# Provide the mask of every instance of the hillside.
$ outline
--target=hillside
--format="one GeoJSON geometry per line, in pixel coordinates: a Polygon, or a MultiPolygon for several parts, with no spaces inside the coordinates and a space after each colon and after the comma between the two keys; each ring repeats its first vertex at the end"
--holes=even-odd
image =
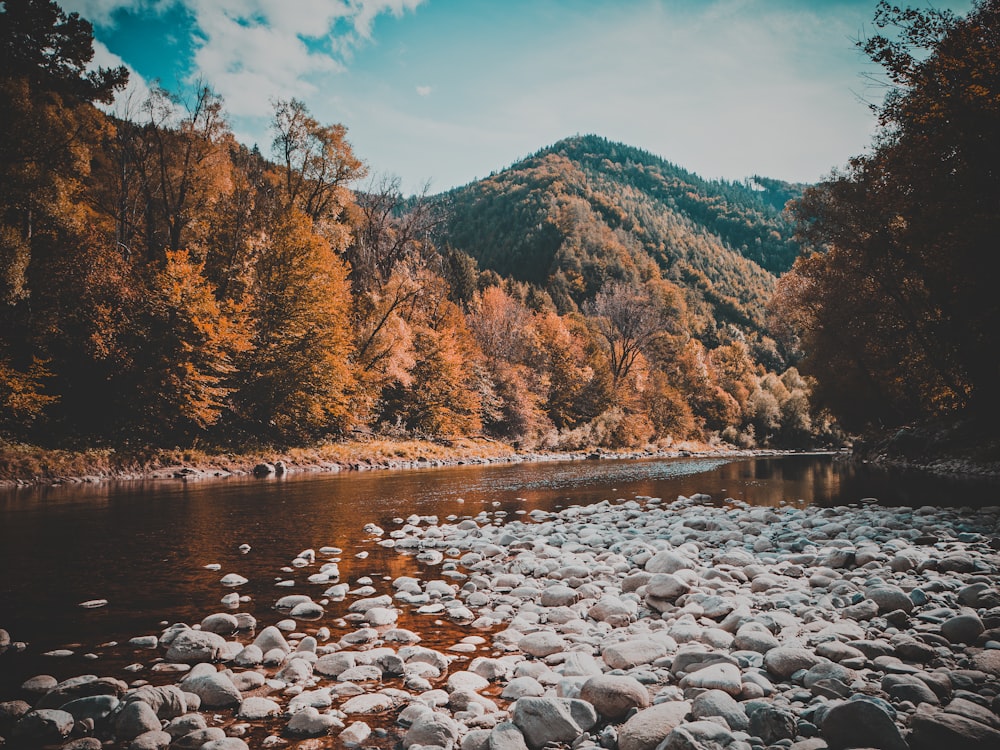
{"type": "Polygon", "coordinates": [[[705,180],[647,152],[590,135],[565,139],[489,177],[435,197],[434,202],[445,211],[434,240],[439,247],[449,246],[470,254],[482,268],[545,288],[561,312],[569,312],[594,295],[608,279],[632,280],[649,274],[643,270],[653,261],[664,278],[683,289],[696,336],[713,341],[718,330],[730,323],[749,334],[763,334],[764,308],[777,275],[789,268],[800,250],[791,237],[791,223],[781,214],[784,204],[801,193],[801,187],[757,176],[745,184],[705,180]]]}

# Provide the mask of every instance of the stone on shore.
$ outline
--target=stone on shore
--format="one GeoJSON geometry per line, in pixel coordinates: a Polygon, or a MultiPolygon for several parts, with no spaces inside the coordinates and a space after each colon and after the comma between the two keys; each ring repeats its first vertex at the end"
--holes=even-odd
{"type": "Polygon", "coordinates": [[[225,639],[216,633],[190,629],[179,632],[170,643],[164,658],[169,662],[192,664],[215,661],[219,660],[226,651],[227,643],[225,639]]]}
{"type": "Polygon", "coordinates": [[[886,710],[874,702],[863,699],[845,701],[835,706],[826,713],[821,726],[822,737],[826,740],[831,750],[843,750],[847,748],[878,748],[882,750],[909,750],[893,719],[886,710]]]}
{"type": "Polygon", "coordinates": [[[686,701],[672,701],[652,706],[640,711],[629,719],[618,731],[618,750],[655,750],[678,725],[682,724],[692,705],[686,701]]]}
{"type": "Polygon", "coordinates": [[[649,691],[633,677],[625,676],[602,675],[589,678],[581,687],[579,697],[592,704],[599,714],[606,719],[613,721],[623,719],[630,710],[646,708],[650,703],[649,691]]]}
{"type": "Polygon", "coordinates": [[[522,733],[528,746],[534,750],[538,750],[550,742],[561,743],[572,743],[584,731],[576,721],[571,711],[569,702],[562,699],[541,697],[524,697],[517,700],[512,709],[512,721],[522,733]]]}

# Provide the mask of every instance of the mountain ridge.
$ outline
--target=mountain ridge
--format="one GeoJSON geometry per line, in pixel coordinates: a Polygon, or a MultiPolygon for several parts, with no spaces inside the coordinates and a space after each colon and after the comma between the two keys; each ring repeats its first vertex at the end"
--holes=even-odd
{"type": "Polygon", "coordinates": [[[778,207],[801,194],[803,186],[755,175],[742,183],[708,180],[647,151],[594,135],[572,136],[543,148],[488,177],[431,197],[444,216],[433,236],[437,246],[457,249],[473,257],[482,269],[545,289],[561,313],[577,309],[609,280],[631,281],[652,275],[651,263],[665,279],[683,287],[689,309],[694,313],[698,336],[717,340],[720,328],[731,325],[756,338],[766,335],[766,303],[778,275],[789,268],[800,250],[790,221],[778,207]]]}

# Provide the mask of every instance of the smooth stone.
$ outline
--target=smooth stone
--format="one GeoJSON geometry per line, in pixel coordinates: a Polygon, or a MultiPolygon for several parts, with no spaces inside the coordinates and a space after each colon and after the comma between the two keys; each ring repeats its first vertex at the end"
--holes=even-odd
{"type": "Polygon", "coordinates": [[[31,710],[18,720],[14,725],[10,733],[9,738],[13,746],[39,747],[60,742],[68,736],[73,728],[75,722],[71,713],[57,709],[43,709],[31,710]]]}
{"type": "Polygon", "coordinates": [[[200,747],[199,750],[250,750],[248,745],[243,739],[236,737],[226,737],[219,739],[211,740],[200,747]]]}
{"type": "Polygon", "coordinates": [[[343,724],[334,715],[327,713],[320,713],[316,708],[309,706],[300,710],[293,715],[286,727],[286,732],[290,735],[297,737],[316,737],[326,735],[343,724]]]}
{"type": "Polygon", "coordinates": [[[657,553],[647,560],[644,567],[646,572],[654,574],[661,573],[675,573],[680,570],[693,568],[694,564],[689,558],[683,556],[672,550],[664,550],[657,553]]]}
{"type": "Polygon", "coordinates": [[[402,746],[407,749],[414,745],[424,746],[429,745],[451,750],[455,745],[459,736],[459,728],[455,721],[442,713],[430,712],[419,716],[412,724],[403,737],[402,746]]]}
{"type": "Polygon", "coordinates": [[[141,701],[134,701],[125,704],[124,708],[115,716],[115,734],[119,740],[131,740],[146,732],[153,731],[159,731],[161,727],[160,721],[155,712],[149,705],[141,701]]]}
{"type": "Polygon", "coordinates": [[[166,750],[172,741],[172,737],[164,731],[160,730],[151,730],[135,737],[128,746],[128,750],[166,750]]]}
{"type": "Polygon", "coordinates": [[[685,675],[680,682],[681,689],[696,688],[707,690],[721,690],[733,696],[740,695],[742,688],[741,674],[739,668],[731,664],[725,663],[715,663],[685,675]]]}
{"type": "Polygon", "coordinates": [[[188,709],[187,701],[183,691],[176,685],[157,686],[149,685],[144,685],[125,694],[124,701],[131,701],[139,700],[148,704],[160,719],[171,719],[184,714],[188,709]]]}
{"type": "Polygon", "coordinates": [[[881,688],[894,702],[909,701],[916,705],[924,703],[938,705],[940,700],[933,690],[923,681],[916,676],[904,674],[888,674],[881,681],[881,688]]]}
{"type": "Polygon", "coordinates": [[[763,654],[780,645],[778,639],[765,627],[758,623],[749,623],[740,627],[735,636],[733,643],[734,649],[752,651],[763,654]]]}
{"type": "Polygon", "coordinates": [[[349,652],[339,652],[326,655],[319,658],[314,666],[314,671],[325,676],[332,677],[337,677],[345,671],[356,666],[356,654],[349,652]]]}
{"type": "Polygon", "coordinates": [[[378,666],[364,664],[349,668],[343,671],[337,676],[337,680],[341,682],[359,682],[380,681],[382,677],[382,671],[378,666]]]}
{"type": "Polygon", "coordinates": [[[593,705],[601,716],[612,721],[622,719],[633,709],[642,709],[648,707],[650,703],[649,691],[633,677],[625,676],[601,675],[590,677],[580,688],[579,698],[593,705]]]}
{"type": "Polygon", "coordinates": [[[541,594],[539,603],[544,607],[552,607],[569,606],[574,604],[579,600],[580,596],[579,592],[575,589],[564,585],[553,585],[544,589],[541,594]]]}
{"type": "Polygon", "coordinates": [[[550,742],[571,743],[585,731],[574,719],[567,701],[558,698],[536,697],[524,697],[517,700],[512,709],[512,721],[522,733],[528,746],[534,750],[538,750],[550,742]]]}
{"type": "Polygon", "coordinates": [[[227,613],[218,613],[207,616],[201,621],[201,630],[205,632],[212,632],[224,636],[233,634],[239,630],[239,622],[235,616],[227,613]]]}
{"type": "Polygon", "coordinates": [[[691,590],[691,585],[684,579],[669,573],[657,573],[652,576],[646,585],[646,596],[665,600],[672,601],[685,594],[691,590]]]}
{"type": "Polygon", "coordinates": [[[842,750],[846,748],[880,748],[880,750],[909,750],[890,714],[878,704],[868,700],[848,700],[831,708],[825,715],[821,723],[821,734],[832,750],[842,750]]]}
{"type": "Polygon", "coordinates": [[[175,739],[182,737],[194,731],[207,728],[207,724],[205,719],[201,714],[195,713],[190,713],[174,718],[162,728],[175,739]]]}
{"type": "Polygon", "coordinates": [[[512,678],[503,689],[500,696],[508,700],[517,700],[523,697],[539,697],[545,695],[545,688],[539,681],[528,675],[512,678]]]}
{"type": "Polygon", "coordinates": [[[865,590],[866,597],[875,602],[878,608],[878,614],[885,614],[897,610],[902,610],[909,614],[913,609],[913,602],[903,590],[895,586],[884,585],[871,587],[865,590]]]}
{"type": "Polygon", "coordinates": [[[550,631],[539,631],[525,636],[517,644],[519,649],[525,653],[539,658],[565,651],[568,645],[562,637],[550,631]]]}
{"type": "Polygon", "coordinates": [[[339,742],[346,747],[357,747],[361,745],[371,736],[372,732],[371,728],[364,722],[358,721],[349,725],[342,731],[338,737],[339,742]]]}
{"type": "Polygon", "coordinates": [[[469,690],[474,692],[488,688],[490,683],[487,679],[473,672],[467,671],[457,671],[448,676],[447,689],[450,693],[459,690],[469,690]]]}
{"type": "Polygon", "coordinates": [[[221,636],[215,633],[196,630],[184,630],[177,634],[172,640],[164,658],[169,662],[188,664],[217,661],[225,654],[228,646],[226,640],[221,636]]]}
{"type": "Polygon", "coordinates": [[[183,690],[198,696],[203,707],[210,708],[224,708],[237,705],[242,702],[242,695],[227,675],[223,672],[214,672],[210,674],[202,674],[190,676],[182,682],[183,690]]]}
{"type": "Polygon", "coordinates": [[[264,628],[253,641],[253,645],[257,646],[264,655],[273,649],[279,649],[286,654],[291,651],[289,644],[280,630],[276,627],[272,625],[264,628]]]}
{"type": "Polygon", "coordinates": [[[985,629],[982,621],[976,613],[969,611],[948,619],[941,624],[940,629],[942,635],[951,643],[972,644],[985,629]]]}
{"type": "Polygon", "coordinates": [[[859,659],[863,660],[866,658],[863,652],[844,643],[838,640],[831,640],[820,643],[814,651],[817,655],[838,663],[846,659],[859,659]]]}
{"type": "Polygon", "coordinates": [[[810,669],[824,660],[809,649],[789,646],[780,646],[768,651],[764,656],[764,666],[768,672],[785,680],[800,669],[810,669]]]}
{"type": "Polygon", "coordinates": [[[394,702],[391,697],[381,693],[371,693],[356,696],[349,699],[341,705],[341,709],[344,713],[349,715],[374,713],[391,708],[394,702]]]}
{"type": "Polygon", "coordinates": [[[619,729],[618,738],[618,750],[654,750],[682,722],[692,706],[688,701],[671,701],[658,704],[640,711],[627,720],[619,729]]]}
{"type": "Polygon", "coordinates": [[[961,715],[944,711],[924,711],[915,713],[911,721],[910,746],[912,750],[939,750],[944,747],[950,750],[996,750],[1000,745],[1000,730],[961,715]]]}
{"type": "Polygon", "coordinates": [[[209,742],[226,739],[225,731],[217,727],[208,727],[193,730],[186,734],[176,738],[171,744],[171,750],[201,750],[202,747],[209,742]]]}
{"type": "Polygon", "coordinates": [[[263,697],[253,696],[245,699],[241,702],[236,713],[237,718],[254,721],[281,714],[281,706],[273,700],[263,697]]]}
{"type": "Polygon", "coordinates": [[[667,648],[663,643],[649,639],[635,639],[610,645],[604,648],[601,655],[607,665],[612,669],[628,669],[653,662],[667,654],[667,648]]]}
{"type": "Polygon", "coordinates": [[[716,716],[722,717],[732,730],[745,731],[749,726],[749,718],[742,706],[732,695],[721,690],[709,690],[695,697],[691,702],[691,714],[697,719],[701,719],[716,716]]]}
{"type": "MultiPolygon", "coordinates": [[[[483,750],[528,750],[524,736],[513,722],[505,721],[497,724],[488,734],[486,748],[483,750]]],[[[467,750],[463,741],[462,750],[467,750]]]]}
{"type": "Polygon", "coordinates": [[[991,727],[991,728],[1000,730],[1000,716],[984,706],[962,698],[956,698],[949,703],[945,709],[946,713],[952,713],[960,715],[972,720],[991,727]]]}

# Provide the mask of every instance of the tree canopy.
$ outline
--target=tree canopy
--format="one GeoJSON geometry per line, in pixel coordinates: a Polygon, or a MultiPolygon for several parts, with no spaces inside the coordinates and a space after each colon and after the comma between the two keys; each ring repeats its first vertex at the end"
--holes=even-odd
{"type": "Polygon", "coordinates": [[[902,9],[881,1],[875,19],[879,33],[862,42],[863,49],[884,69],[888,92],[878,111],[880,128],[870,152],[852,159],[847,169],[808,191],[795,206],[801,236],[814,247],[778,285],[775,308],[787,329],[798,336],[807,355],[803,367],[819,379],[820,396],[851,426],[894,425],[949,414],[972,413],[994,420],[1000,411],[1000,327],[1000,304],[992,272],[1000,224],[1000,6],[999,0],[981,0],[964,19],[936,9],[902,9]]]}

